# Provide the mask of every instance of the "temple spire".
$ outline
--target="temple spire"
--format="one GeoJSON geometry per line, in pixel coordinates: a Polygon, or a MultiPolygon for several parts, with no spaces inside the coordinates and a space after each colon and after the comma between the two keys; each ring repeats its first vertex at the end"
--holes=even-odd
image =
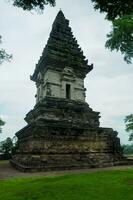
{"type": "Polygon", "coordinates": [[[33,81],[36,81],[37,75],[40,71],[44,71],[47,67],[51,67],[55,70],[60,68],[60,70],[67,66],[68,66],[74,69],[76,74],[77,73],[78,73],[84,77],[85,77],[88,72],[92,70],[92,65],[88,65],[88,60],[86,60],[84,54],[83,56],[83,52],[79,46],[76,39],[73,35],[71,28],[69,26],[69,20],[66,19],[62,11],[63,10],[60,10],[57,15],[52,26],[52,30],[49,38],[47,44],[44,49],[41,57],[38,63],[32,78],[33,81]]]}
{"type": "Polygon", "coordinates": [[[56,18],[61,17],[65,18],[63,11],[62,11],[60,7],[60,10],[57,15],[56,18]]]}

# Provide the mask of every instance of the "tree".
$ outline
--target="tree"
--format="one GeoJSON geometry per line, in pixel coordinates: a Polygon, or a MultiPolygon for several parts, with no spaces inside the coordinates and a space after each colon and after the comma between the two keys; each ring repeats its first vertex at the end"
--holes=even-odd
{"type": "Polygon", "coordinates": [[[122,144],[123,152],[124,154],[128,155],[133,154],[133,144],[129,145],[130,144],[124,144],[123,146],[122,144]]]}
{"type": "Polygon", "coordinates": [[[133,114],[131,114],[125,117],[126,129],[125,129],[129,134],[129,141],[132,141],[133,139],[133,114]]]}
{"type": "Polygon", "coordinates": [[[27,10],[30,11],[34,9],[34,10],[41,11],[41,13],[44,9],[45,5],[49,5],[48,4],[52,6],[55,6],[55,0],[13,0],[14,3],[12,4],[15,6],[23,8],[23,10],[27,10]]]}
{"type": "Polygon", "coordinates": [[[4,142],[3,140],[2,148],[2,152],[4,155],[4,159],[9,159],[11,156],[12,149],[13,147],[13,143],[11,138],[9,136],[4,142]]]}
{"type": "Polygon", "coordinates": [[[94,4],[94,8],[100,10],[100,12],[104,12],[106,13],[106,17],[105,18],[110,21],[112,21],[112,26],[113,28],[111,32],[107,36],[108,39],[105,46],[111,50],[112,51],[113,50],[120,51],[123,55],[124,53],[124,59],[128,64],[132,62],[133,54],[133,1],[131,0],[91,0],[94,4]]]}
{"type": "Polygon", "coordinates": [[[111,33],[106,36],[110,39],[108,39],[105,46],[111,50],[115,50],[119,51],[120,50],[123,55],[124,53],[124,59],[128,64],[132,62],[131,61],[133,57],[133,16],[126,16],[121,19],[114,20],[113,23],[113,29],[111,33]]]}
{"type": "MultiPolygon", "coordinates": [[[[7,54],[5,50],[4,49],[0,49],[0,64],[1,64],[5,61],[10,61],[12,59],[12,55],[7,54]]],[[[1,41],[2,37],[1,35],[0,38],[0,44],[2,43],[2,39],[1,41]]]]}
{"type": "Polygon", "coordinates": [[[0,134],[2,132],[2,128],[1,127],[5,125],[5,123],[0,117],[0,134]]]}
{"type": "Polygon", "coordinates": [[[132,15],[133,13],[133,1],[131,0],[91,0],[94,4],[94,9],[99,9],[101,13],[104,12],[106,13],[106,19],[112,21],[116,19],[121,18],[124,16],[128,15],[132,15]]]}

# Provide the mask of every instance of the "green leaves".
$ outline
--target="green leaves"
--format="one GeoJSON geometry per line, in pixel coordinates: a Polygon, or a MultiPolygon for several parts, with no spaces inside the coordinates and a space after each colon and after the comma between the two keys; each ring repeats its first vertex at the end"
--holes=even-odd
{"type": "MultiPolygon", "coordinates": [[[[10,62],[12,58],[12,55],[7,54],[5,50],[4,49],[0,49],[0,64],[1,64],[5,61],[6,61],[10,62]]],[[[0,35],[0,43],[2,43],[2,41],[1,38],[2,38],[0,35]]]]}
{"type": "Polygon", "coordinates": [[[7,153],[11,152],[12,146],[13,148],[13,143],[11,138],[9,136],[3,143],[2,148],[3,152],[7,152],[5,153],[9,152],[7,153]]]}
{"type": "Polygon", "coordinates": [[[106,19],[112,21],[112,30],[107,36],[108,39],[105,45],[105,47],[110,49],[112,52],[113,50],[120,51],[124,56],[124,60],[129,64],[133,63],[132,62],[133,54],[133,0],[92,0],[92,1],[94,4],[94,8],[100,10],[100,12],[105,12],[106,14],[106,19]]]}
{"type": "Polygon", "coordinates": [[[15,6],[20,7],[24,10],[26,10],[30,11],[34,9],[35,10],[39,12],[42,12],[44,9],[46,4],[47,6],[48,4],[52,6],[55,6],[55,0],[13,0],[14,3],[12,4],[15,6]]]}
{"type": "Polygon", "coordinates": [[[0,117],[0,134],[2,131],[1,127],[5,125],[5,123],[0,117]]]}
{"type": "Polygon", "coordinates": [[[0,64],[1,64],[5,61],[6,61],[10,62],[12,58],[12,55],[7,54],[5,50],[3,49],[1,49],[0,52],[0,64]]]}
{"type": "Polygon", "coordinates": [[[107,35],[107,38],[110,38],[107,41],[105,46],[111,50],[122,51],[120,52],[124,55],[124,59],[128,64],[131,63],[133,56],[133,16],[127,16],[120,19],[118,19],[113,21],[113,29],[111,33],[107,35]]]}
{"type": "Polygon", "coordinates": [[[106,19],[112,21],[115,19],[121,18],[122,16],[129,15],[133,12],[133,1],[131,0],[90,0],[94,3],[94,7],[96,10],[99,9],[101,13],[102,12],[106,12],[106,19]]]}
{"type": "Polygon", "coordinates": [[[125,117],[126,129],[125,130],[130,133],[129,137],[129,141],[132,141],[133,139],[133,114],[131,114],[125,117]]]}

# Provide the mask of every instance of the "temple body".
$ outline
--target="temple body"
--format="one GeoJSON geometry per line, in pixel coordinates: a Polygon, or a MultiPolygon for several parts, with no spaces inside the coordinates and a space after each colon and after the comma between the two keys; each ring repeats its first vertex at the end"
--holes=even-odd
{"type": "Polygon", "coordinates": [[[15,134],[18,138],[18,144],[16,152],[12,159],[12,163],[18,168],[24,170],[52,170],[69,169],[109,166],[118,164],[122,158],[122,153],[119,139],[117,136],[117,132],[110,128],[105,128],[99,127],[99,112],[94,112],[85,101],[85,94],[84,79],[89,72],[93,69],[93,65],[88,65],[88,62],[85,58],[82,51],[73,35],[67,19],[66,20],[61,10],[57,16],[53,24],[52,30],[46,46],[44,49],[39,61],[31,78],[36,84],[37,90],[35,107],[26,115],[25,119],[28,125],[15,134]]]}

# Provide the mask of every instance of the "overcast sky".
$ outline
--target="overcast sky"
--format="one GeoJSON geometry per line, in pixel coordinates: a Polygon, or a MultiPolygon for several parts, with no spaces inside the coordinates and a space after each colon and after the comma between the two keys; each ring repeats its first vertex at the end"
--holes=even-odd
{"type": "Polygon", "coordinates": [[[133,113],[133,65],[128,65],[124,62],[122,57],[119,53],[111,52],[104,47],[106,39],[106,34],[110,32],[111,28],[111,24],[103,18],[106,16],[98,12],[94,11],[92,4],[89,0],[57,0],[57,4],[54,8],[47,6],[45,9],[44,14],[38,15],[34,12],[26,12],[19,8],[14,7],[7,0],[1,0],[0,7],[0,25],[1,29],[0,33],[3,37],[3,43],[1,47],[5,48],[8,52],[13,54],[13,59],[11,63],[5,63],[0,66],[0,116],[7,122],[3,129],[3,132],[0,136],[0,140],[2,140],[9,136],[13,137],[16,131],[17,131],[26,125],[24,118],[26,114],[35,104],[35,97],[36,89],[34,84],[29,78],[32,73],[46,43],[50,33],[52,24],[60,8],[62,9],[67,19],[69,19],[74,34],[83,50],[85,55],[89,61],[89,64],[94,63],[94,70],[88,74],[85,80],[85,86],[87,89],[87,96],[86,100],[95,111],[100,111],[101,115],[100,123],[102,127],[111,127],[119,132],[119,136],[122,144],[128,142],[128,135],[125,131],[124,118],[127,114],[133,113]]]}

